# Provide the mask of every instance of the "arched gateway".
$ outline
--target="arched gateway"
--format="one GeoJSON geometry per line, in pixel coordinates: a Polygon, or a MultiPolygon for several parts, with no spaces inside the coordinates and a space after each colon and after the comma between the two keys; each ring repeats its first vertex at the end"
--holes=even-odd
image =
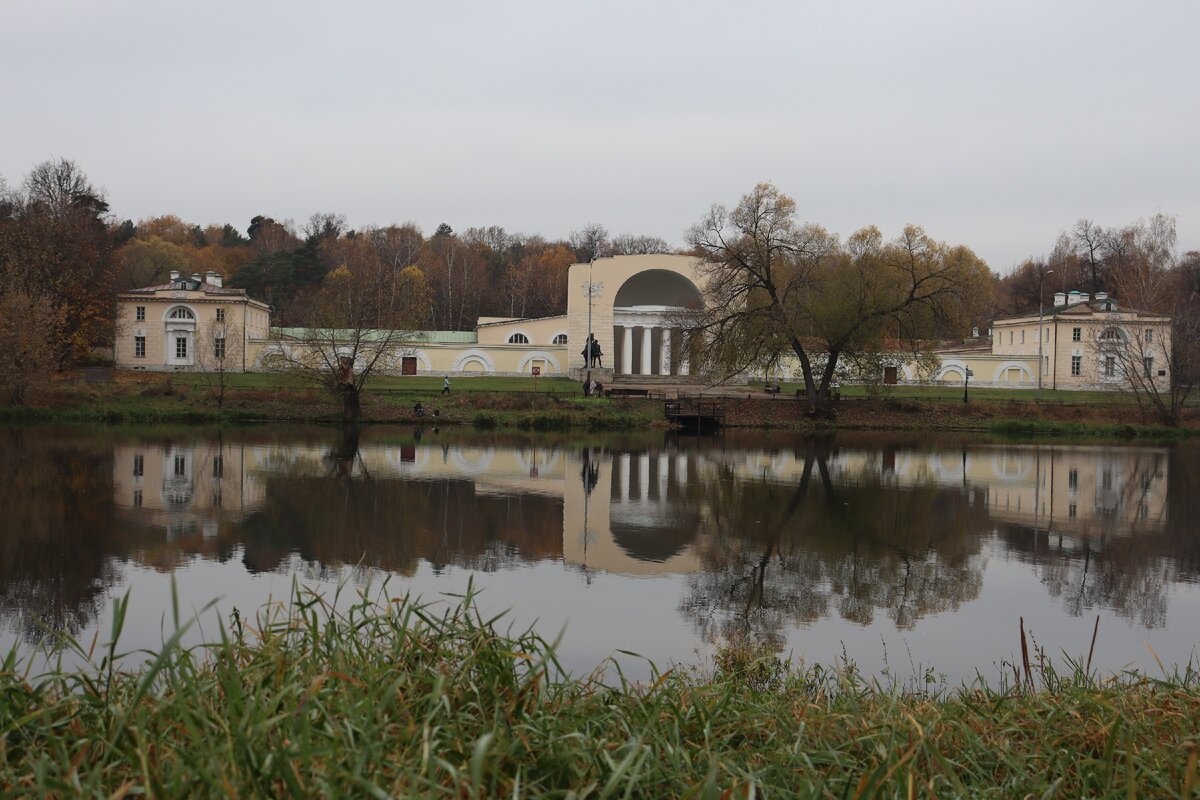
{"type": "MultiPolygon", "coordinates": [[[[598,259],[591,264],[576,264],[571,267],[569,275],[568,318],[571,342],[586,342],[589,332],[594,334],[604,353],[604,366],[613,369],[616,375],[689,375],[688,359],[679,345],[682,338],[677,331],[679,311],[696,307],[702,302],[701,283],[697,259],[690,256],[664,255],[639,255],[598,259]]],[[[582,352],[571,352],[571,367],[584,367],[582,352]]]]}

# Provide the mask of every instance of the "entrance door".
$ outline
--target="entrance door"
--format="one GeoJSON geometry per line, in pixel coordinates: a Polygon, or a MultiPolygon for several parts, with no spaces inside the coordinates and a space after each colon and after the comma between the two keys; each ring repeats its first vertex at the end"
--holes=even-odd
{"type": "Polygon", "coordinates": [[[887,366],[884,371],[884,384],[889,385],[895,385],[898,381],[898,375],[897,368],[893,366],[887,366]]]}
{"type": "Polygon", "coordinates": [[[417,358],[412,356],[402,357],[402,375],[416,375],[417,371],[417,358]]]}

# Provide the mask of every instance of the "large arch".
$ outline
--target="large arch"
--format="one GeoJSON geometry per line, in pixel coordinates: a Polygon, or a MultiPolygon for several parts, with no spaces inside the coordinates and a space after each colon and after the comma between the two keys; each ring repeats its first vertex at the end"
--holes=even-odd
{"type": "Polygon", "coordinates": [[[469,362],[474,361],[484,364],[484,372],[496,372],[495,362],[487,352],[480,349],[472,348],[464,351],[458,356],[454,363],[453,367],[454,371],[463,371],[464,366],[469,362]]]}
{"type": "Polygon", "coordinates": [[[659,268],[653,268],[636,273],[623,282],[616,294],[613,302],[614,308],[626,308],[643,306],[681,308],[695,308],[702,302],[702,295],[694,282],[678,272],[659,268]]]}
{"type": "Polygon", "coordinates": [[[1025,380],[1032,383],[1036,380],[1032,371],[1026,364],[1015,361],[1006,361],[997,366],[993,376],[993,382],[1005,382],[1005,376],[1008,370],[1013,369],[1019,370],[1022,374],[1025,380]]]}

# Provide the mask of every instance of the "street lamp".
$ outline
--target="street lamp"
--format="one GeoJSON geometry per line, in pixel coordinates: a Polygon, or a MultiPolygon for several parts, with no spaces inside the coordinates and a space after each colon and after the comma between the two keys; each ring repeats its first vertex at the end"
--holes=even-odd
{"type": "Polygon", "coordinates": [[[592,329],[592,315],[593,297],[603,291],[603,282],[597,283],[592,280],[592,270],[593,262],[589,260],[589,272],[588,281],[581,286],[588,299],[588,335],[584,350],[585,355],[584,360],[584,365],[585,369],[591,367],[591,356],[590,345],[594,338],[594,333],[592,329]]]}
{"type": "Polygon", "coordinates": [[[967,367],[966,366],[964,374],[964,387],[963,402],[968,404],[968,390],[969,378],[973,376],[973,372],[971,368],[967,367]]]}
{"type": "Polygon", "coordinates": [[[1045,276],[1054,272],[1053,269],[1041,271],[1039,282],[1039,303],[1038,348],[1038,356],[1037,399],[1040,402],[1042,390],[1043,376],[1043,363],[1044,359],[1043,350],[1044,333],[1043,326],[1044,307],[1043,298],[1043,289],[1045,276]]]}

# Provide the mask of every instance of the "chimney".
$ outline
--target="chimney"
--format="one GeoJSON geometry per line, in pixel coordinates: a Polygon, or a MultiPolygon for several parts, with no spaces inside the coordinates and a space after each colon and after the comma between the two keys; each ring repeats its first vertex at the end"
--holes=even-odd
{"type": "Polygon", "coordinates": [[[222,288],[222,277],[219,273],[210,270],[206,272],[206,282],[211,285],[218,288],[222,288]]]}
{"type": "Polygon", "coordinates": [[[179,270],[171,270],[169,274],[169,278],[171,282],[179,281],[180,275],[179,270]]]}
{"type": "Polygon", "coordinates": [[[1079,292],[1079,302],[1085,302],[1089,301],[1090,297],[1089,293],[1079,292]]]}
{"type": "Polygon", "coordinates": [[[1108,292],[1097,292],[1095,295],[1095,301],[1103,301],[1108,299],[1108,292]]]}
{"type": "Polygon", "coordinates": [[[1065,306],[1067,302],[1067,296],[1065,292],[1057,292],[1054,296],[1054,307],[1060,307],[1065,306]]]}
{"type": "Polygon", "coordinates": [[[192,274],[191,279],[197,283],[203,283],[200,273],[197,272],[192,274]]]}

